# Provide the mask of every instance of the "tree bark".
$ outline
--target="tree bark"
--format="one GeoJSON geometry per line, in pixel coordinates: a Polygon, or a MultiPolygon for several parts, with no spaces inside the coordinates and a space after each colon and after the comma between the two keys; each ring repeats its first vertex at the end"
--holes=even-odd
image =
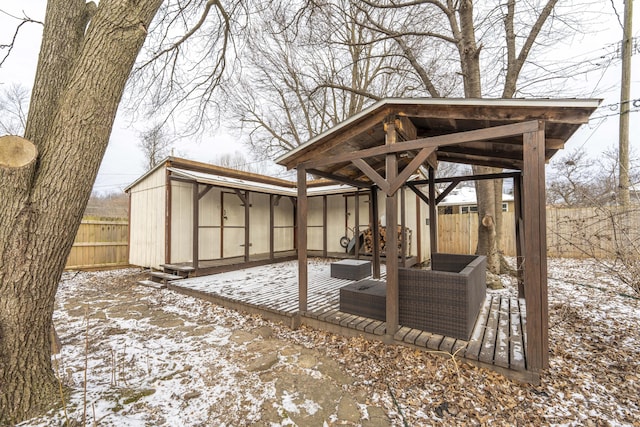
{"type": "Polygon", "coordinates": [[[82,1],[49,0],[36,78],[25,136],[35,144],[38,154],[30,169],[15,172],[1,165],[0,182],[3,205],[13,207],[4,212],[0,228],[1,245],[0,250],[0,424],[12,424],[40,414],[54,406],[57,400],[57,383],[51,365],[51,330],[55,293],[108,141],[118,105],[126,82],[146,35],[146,29],[161,4],[161,0],[142,0],[135,2],[120,0],[102,0],[99,7],[85,5],[82,1]]]}

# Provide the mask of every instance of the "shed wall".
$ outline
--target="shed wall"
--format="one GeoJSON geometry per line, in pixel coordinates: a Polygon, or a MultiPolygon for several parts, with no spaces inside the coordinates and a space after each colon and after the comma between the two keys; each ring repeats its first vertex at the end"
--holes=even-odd
{"type": "Polygon", "coordinates": [[[129,190],[131,203],[130,212],[129,263],[137,266],[158,268],[160,264],[164,263],[165,233],[166,168],[159,168],[129,190]]]}

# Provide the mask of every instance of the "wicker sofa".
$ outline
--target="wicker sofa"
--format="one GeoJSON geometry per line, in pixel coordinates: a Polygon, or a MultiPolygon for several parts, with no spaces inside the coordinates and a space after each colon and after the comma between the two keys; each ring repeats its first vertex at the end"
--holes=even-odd
{"type": "Polygon", "coordinates": [[[431,261],[431,270],[399,268],[399,323],[402,325],[464,340],[469,339],[477,317],[486,296],[486,256],[433,253],[431,261]]]}

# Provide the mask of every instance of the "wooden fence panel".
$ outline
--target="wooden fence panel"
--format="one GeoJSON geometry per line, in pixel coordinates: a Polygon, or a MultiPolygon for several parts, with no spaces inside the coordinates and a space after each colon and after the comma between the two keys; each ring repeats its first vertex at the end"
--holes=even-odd
{"type": "MultiPolygon", "coordinates": [[[[547,255],[553,257],[580,258],[596,257],[601,258],[610,258],[623,252],[628,256],[640,256],[640,207],[636,206],[627,211],[611,207],[599,208],[547,208],[547,255]]],[[[471,254],[475,252],[477,241],[478,216],[474,214],[438,215],[439,251],[450,253],[471,254]]],[[[502,249],[507,256],[516,256],[514,212],[503,212],[503,240],[502,249]]]]}
{"type": "Polygon", "coordinates": [[[122,219],[108,220],[87,220],[83,219],[79,228],[71,251],[66,264],[66,269],[85,269],[128,266],[128,222],[122,219]]]}

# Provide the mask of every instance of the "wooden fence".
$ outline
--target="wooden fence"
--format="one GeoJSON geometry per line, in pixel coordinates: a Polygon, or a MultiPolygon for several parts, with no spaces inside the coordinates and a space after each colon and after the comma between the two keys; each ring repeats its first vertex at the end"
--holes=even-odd
{"type": "MultiPolygon", "coordinates": [[[[599,208],[547,208],[547,252],[550,257],[584,258],[590,257],[607,258],[623,255],[640,257],[640,206],[636,206],[627,211],[611,207],[599,208]]],[[[438,215],[439,251],[450,253],[475,253],[477,242],[478,215],[474,214],[438,215]]],[[[503,212],[503,245],[502,249],[507,256],[516,256],[514,212],[503,212]]]]}
{"type": "Polygon", "coordinates": [[[83,219],[80,226],[66,264],[66,269],[86,269],[116,267],[128,266],[128,221],[121,219],[103,219],[97,220],[83,219]]]}

